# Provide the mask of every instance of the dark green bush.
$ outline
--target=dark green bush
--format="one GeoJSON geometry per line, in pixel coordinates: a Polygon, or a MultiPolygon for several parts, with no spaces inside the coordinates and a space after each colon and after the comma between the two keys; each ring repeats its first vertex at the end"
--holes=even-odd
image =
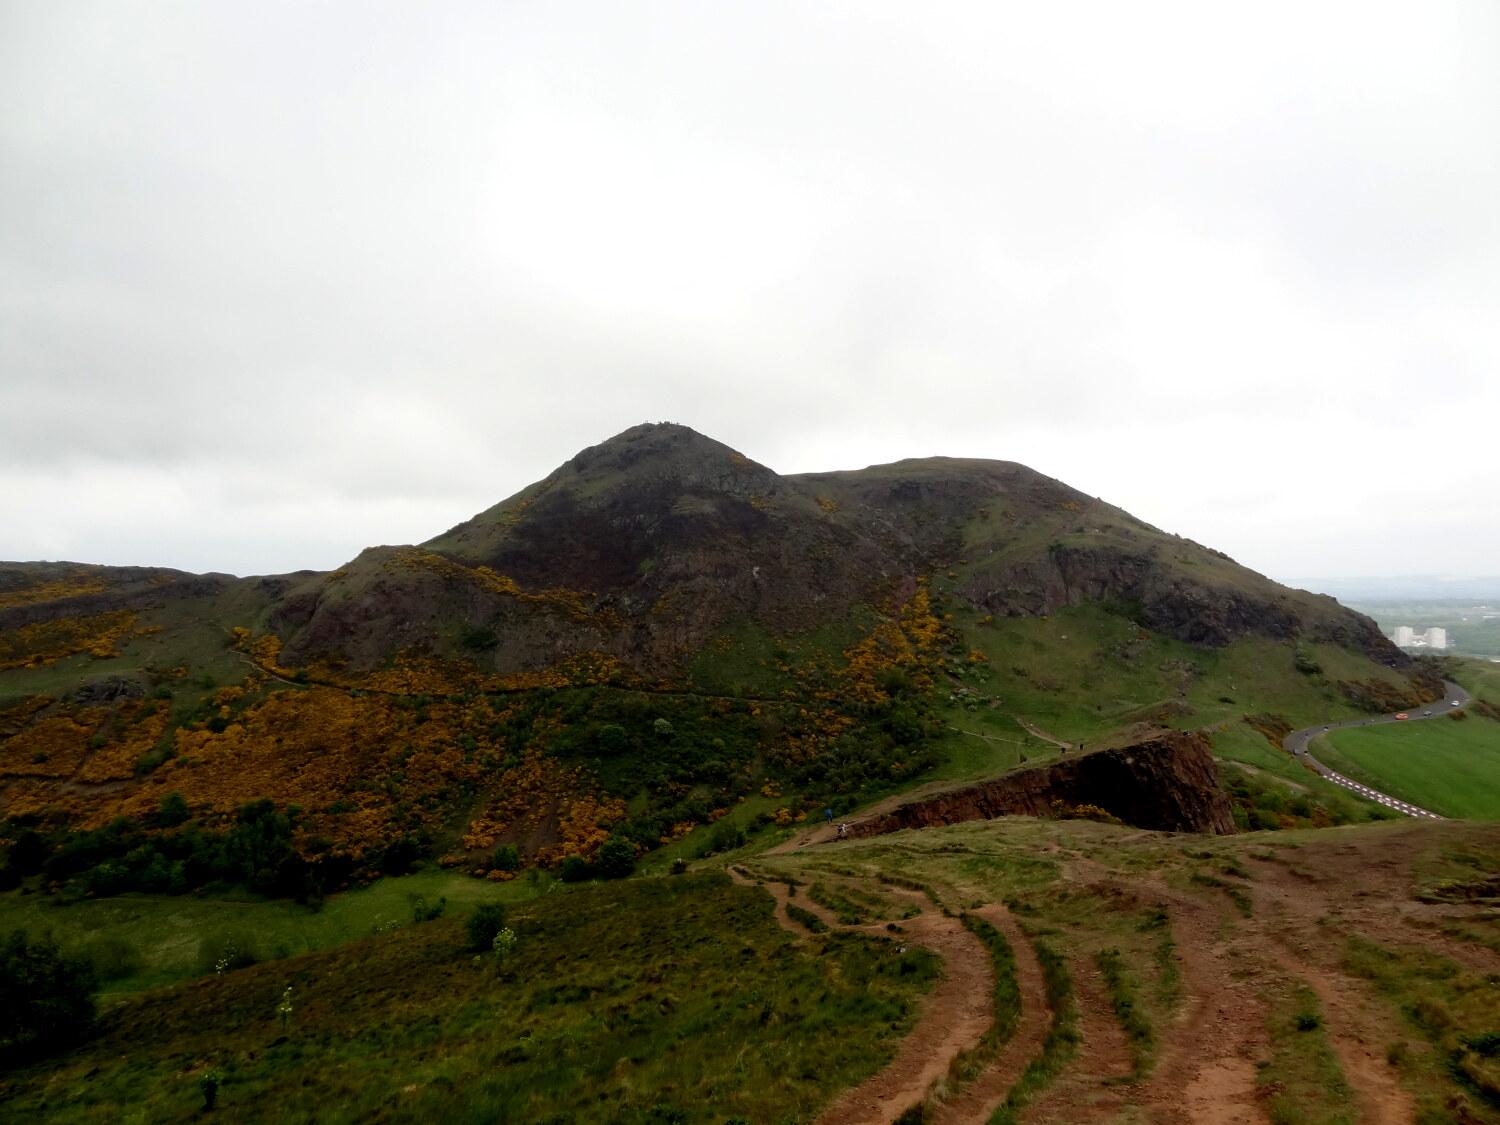
{"type": "Polygon", "coordinates": [[[26,932],[18,929],[0,939],[0,1058],[46,1053],[72,1044],[88,1033],[95,1017],[94,995],[99,982],[93,966],[87,959],[64,956],[55,943],[47,939],[29,940],[26,932]]]}
{"type": "Polygon", "coordinates": [[[590,864],[580,856],[572,855],[565,858],[560,868],[560,875],[562,880],[569,883],[586,881],[592,876],[593,870],[590,864]]]}
{"type": "Polygon", "coordinates": [[[471,951],[486,953],[491,951],[495,937],[505,926],[507,911],[503,903],[487,903],[480,906],[466,919],[465,928],[468,947],[471,951]]]}
{"type": "Polygon", "coordinates": [[[595,869],[600,877],[607,879],[623,878],[633,873],[635,869],[635,849],[629,841],[619,837],[612,837],[601,844],[595,864],[595,869]]]}

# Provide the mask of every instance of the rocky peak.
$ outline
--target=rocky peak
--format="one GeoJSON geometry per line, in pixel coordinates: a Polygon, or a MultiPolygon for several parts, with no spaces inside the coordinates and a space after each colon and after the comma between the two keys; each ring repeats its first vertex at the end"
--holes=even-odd
{"type": "Polygon", "coordinates": [[[626,489],[653,488],[661,483],[739,496],[756,495],[768,496],[783,491],[782,477],[726,445],[677,423],[646,423],[630,428],[599,444],[582,450],[543,483],[553,488],[572,486],[592,495],[626,489]]]}

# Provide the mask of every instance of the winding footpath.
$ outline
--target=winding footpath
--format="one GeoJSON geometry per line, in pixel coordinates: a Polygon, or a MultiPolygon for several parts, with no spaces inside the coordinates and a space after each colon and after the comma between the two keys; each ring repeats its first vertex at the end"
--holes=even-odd
{"type": "Polygon", "coordinates": [[[1326,779],[1364,797],[1413,817],[1436,819],[1446,819],[1436,813],[1413,805],[1372,789],[1340,774],[1313,757],[1308,748],[1313,737],[1331,730],[1402,721],[1410,722],[1439,717],[1467,705],[1471,700],[1467,692],[1454,682],[1444,680],[1445,698],[1424,707],[1422,713],[1402,712],[1364,719],[1307,728],[1293,732],[1283,738],[1283,747],[1295,756],[1309,764],[1326,779]]]}

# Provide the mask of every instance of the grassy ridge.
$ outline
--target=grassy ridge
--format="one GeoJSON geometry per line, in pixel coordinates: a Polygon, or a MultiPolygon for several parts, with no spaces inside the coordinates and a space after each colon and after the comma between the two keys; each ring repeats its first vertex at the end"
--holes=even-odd
{"type": "Polygon", "coordinates": [[[116,1007],[102,1036],[47,1068],[11,1073],[0,1086],[0,1118],[79,1123],[118,1121],[124,1111],[154,1122],[190,1121],[200,1112],[195,1076],[214,1068],[224,1075],[216,1116],[224,1120],[338,1123],[371,1120],[426,1122],[623,1122],[807,1120],[840,1089],[864,1079],[886,1061],[911,1021],[915,998],[936,978],[937,957],[915,948],[898,955],[890,941],[834,934],[804,950],[775,925],[766,896],[716,876],[684,876],[570,890],[548,895],[511,912],[519,945],[504,963],[464,952],[460,919],[446,918],[313,954],[154,991],[116,1007]],[[283,1030],[275,1008],[289,985],[294,1012],[283,1030]]]}
{"type": "Polygon", "coordinates": [[[1099,970],[1116,1019],[1129,1044],[1133,1069],[1127,1080],[1133,1081],[1148,1075],[1155,1066],[1158,1041],[1154,1025],[1141,1004],[1139,984],[1120,951],[1114,947],[1097,951],[1094,960],[1099,970]]]}

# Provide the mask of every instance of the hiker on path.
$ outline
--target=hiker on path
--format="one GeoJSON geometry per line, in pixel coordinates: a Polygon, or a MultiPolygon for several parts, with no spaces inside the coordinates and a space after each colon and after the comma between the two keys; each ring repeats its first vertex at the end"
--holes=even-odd
{"type": "Polygon", "coordinates": [[[825,815],[828,823],[832,825],[833,811],[830,806],[829,808],[825,808],[825,815]]]}
{"type": "Polygon", "coordinates": [[[846,823],[841,823],[838,828],[838,836],[842,838],[847,836],[848,824],[846,823]]]}

